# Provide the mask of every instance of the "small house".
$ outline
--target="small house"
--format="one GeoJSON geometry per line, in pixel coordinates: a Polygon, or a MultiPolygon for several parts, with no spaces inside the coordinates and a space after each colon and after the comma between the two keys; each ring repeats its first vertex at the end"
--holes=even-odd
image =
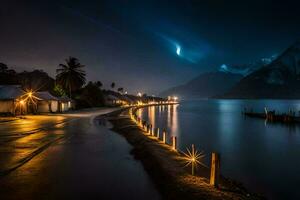
{"type": "Polygon", "coordinates": [[[22,97],[25,93],[24,89],[23,91],[20,85],[0,85],[0,113],[5,114],[16,114],[16,112],[27,112],[26,108],[24,105],[23,107],[24,101],[22,101],[22,97]]]}
{"type": "Polygon", "coordinates": [[[9,115],[13,115],[33,113],[49,113],[64,112],[69,110],[73,107],[72,100],[68,98],[62,97],[55,97],[46,91],[38,92],[28,92],[24,91],[20,85],[0,85],[0,114],[9,115]]]}
{"type": "Polygon", "coordinates": [[[61,112],[65,112],[73,108],[73,103],[71,99],[67,97],[56,97],[52,96],[49,92],[45,91],[43,92],[36,92],[35,95],[36,96],[38,100],[37,103],[37,112],[40,113],[46,113],[50,112],[52,113],[61,112]]]}
{"type": "Polygon", "coordinates": [[[74,102],[72,101],[73,100],[67,97],[58,97],[58,102],[59,100],[58,107],[58,111],[60,112],[64,112],[70,110],[70,109],[74,108],[74,102]]]}
{"type": "Polygon", "coordinates": [[[37,99],[37,107],[36,111],[39,113],[59,112],[59,102],[58,98],[57,98],[53,96],[48,92],[46,91],[42,91],[44,92],[37,92],[34,94],[37,99]]]}
{"type": "Polygon", "coordinates": [[[107,95],[105,97],[105,104],[109,106],[113,106],[118,105],[119,99],[119,98],[111,94],[107,95]]]}

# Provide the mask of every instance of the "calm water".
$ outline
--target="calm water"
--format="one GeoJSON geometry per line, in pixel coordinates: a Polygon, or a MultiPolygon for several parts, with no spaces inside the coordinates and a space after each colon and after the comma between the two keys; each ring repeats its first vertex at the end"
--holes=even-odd
{"type": "Polygon", "coordinates": [[[204,150],[207,155],[205,162],[209,163],[210,152],[215,151],[221,153],[221,166],[222,174],[235,179],[241,182],[252,191],[262,193],[270,199],[300,199],[300,190],[298,189],[300,182],[300,126],[288,126],[280,124],[271,124],[261,119],[245,118],[241,113],[244,107],[250,107],[258,111],[263,111],[264,107],[271,109],[275,109],[281,112],[287,112],[290,108],[295,110],[300,111],[300,101],[274,100],[255,100],[251,101],[237,100],[199,100],[197,101],[187,101],[175,106],[161,106],[145,108],[139,111],[139,115],[151,122],[155,127],[166,128],[170,134],[178,137],[179,148],[183,150],[189,145],[194,144],[200,150],[204,150]]]}

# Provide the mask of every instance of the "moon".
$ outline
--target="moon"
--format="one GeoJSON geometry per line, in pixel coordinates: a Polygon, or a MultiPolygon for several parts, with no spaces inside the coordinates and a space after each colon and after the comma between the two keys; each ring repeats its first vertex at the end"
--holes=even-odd
{"type": "Polygon", "coordinates": [[[181,53],[181,48],[178,44],[178,46],[176,46],[176,53],[179,57],[181,53]]]}

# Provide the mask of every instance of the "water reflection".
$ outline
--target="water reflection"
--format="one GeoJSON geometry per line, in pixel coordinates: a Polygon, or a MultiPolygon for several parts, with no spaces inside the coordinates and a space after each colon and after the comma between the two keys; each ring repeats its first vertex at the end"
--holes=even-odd
{"type": "Polygon", "coordinates": [[[235,109],[236,105],[230,101],[222,100],[224,101],[217,101],[218,111],[219,115],[218,122],[219,122],[217,126],[219,130],[218,131],[220,134],[219,140],[219,144],[223,146],[223,148],[230,148],[234,144],[234,140],[236,132],[237,124],[237,120],[239,120],[239,118],[234,118],[230,116],[230,112],[231,112],[235,109]]]}
{"type": "Polygon", "coordinates": [[[179,148],[183,149],[193,143],[208,155],[215,150],[220,153],[222,157],[221,171],[223,175],[233,178],[241,182],[252,191],[262,193],[271,199],[300,199],[300,195],[297,188],[298,180],[300,180],[300,173],[294,173],[300,170],[300,161],[296,159],[300,154],[300,125],[289,125],[278,123],[273,123],[259,119],[245,117],[240,113],[245,108],[253,108],[254,111],[263,112],[265,107],[276,112],[285,113],[292,109],[298,114],[300,107],[300,101],[272,100],[201,100],[197,101],[182,102],[181,105],[167,106],[160,106],[156,108],[155,114],[149,109],[142,109],[144,113],[140,116],[145,120],[150,120],[155,122],[156,127],[165,128],[171,135],[175,135],[179,137],[179,148]],[[282,174],[283,171],[285,176],[280,176],[281,181],[278,181],[278,174],[282,174]],[[289,187],[286,187],[286,183],[289,183],[289,187]],[[148,112],[152,112],[151,116],[148,112]]]}
{"type": "Polygon", "coordinates": [[[171,126],[168,128],[170,129],[173,136],[178,136],[179,131],[178,129],[179,125],[178,120],[178,115],[177,111],[178,105],[172,105],[171,108],[171,126]]]}
{"type": "Polygon", "coordinates": [[[171,120],[172,120],[171,113],[171,108],[170,110],[171,106],[172,105],[167,105],[167,125],[169,129],[172,125],[171,120]]]}
{"type": "Polygon", "coordinates": [[[155,116],[155,110],[156,110],[154,106],[150,106],[149,108],[148,106],[148,115],[149,123],[152,124],[152,127],[156,127],[155,124],[155,119],[156,121],[155,116]]]}
{"type": "MultiPolygon", "coordinates": [[[[179,132],[178,113],[178,106],[180,105],[162,105],[160,106],[151,106],[146,108],[138,109],[137,114],[137,116],[147,121],[151,124],[152,124],[155,129],[159,128],[161,132],[164,128],[166,130],[168,134],[168,139],[172,136],[177,136],[178,138],[180,131],[179,132]],[[161,117],[166,119],[166,123],[160,120],[161,117]]],[[[180,144],[180,140],[178,140],[178,145],[180,144]]]]}
{"type": "Polygon", "coordinates": [[[138,117],[142,118],[143,114],[143,109],[138,109],[136,114],[137,114],[138,117]]]}

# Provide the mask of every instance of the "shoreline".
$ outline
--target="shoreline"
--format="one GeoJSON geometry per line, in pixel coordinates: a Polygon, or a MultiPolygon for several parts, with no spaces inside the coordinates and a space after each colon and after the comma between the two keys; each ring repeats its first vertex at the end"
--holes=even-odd
{"type": "MultiPolygon", "coordinates": [[[[209,181],[210,169],[200,166],[197,167],[196,176],[190,175],[190,168],[183,168],[184,164],[184,159],[181,154],[176,151],[172,151],[170,146],[157,141],[154,137],[147,136],[144,131],[131,120],[129,116],[129,108],[125,108],[105,115],[104,117],[111,122],[113,126],[112,130],[126,138],[126,139],[133,147],[131,153],[136,159],[141,161],[145,169],[151,178],[164,199],[170,199],[174,200],[185,199],[213,199],[211,200],[220,199],[265,199],[257,194],[250,193],[239,183],[228,178],[220,177],[220,185],[218,189],[209,185],[209,181]]],[[[139,108],[157,105],[145,105],[137,108],[139,108]]]]}

